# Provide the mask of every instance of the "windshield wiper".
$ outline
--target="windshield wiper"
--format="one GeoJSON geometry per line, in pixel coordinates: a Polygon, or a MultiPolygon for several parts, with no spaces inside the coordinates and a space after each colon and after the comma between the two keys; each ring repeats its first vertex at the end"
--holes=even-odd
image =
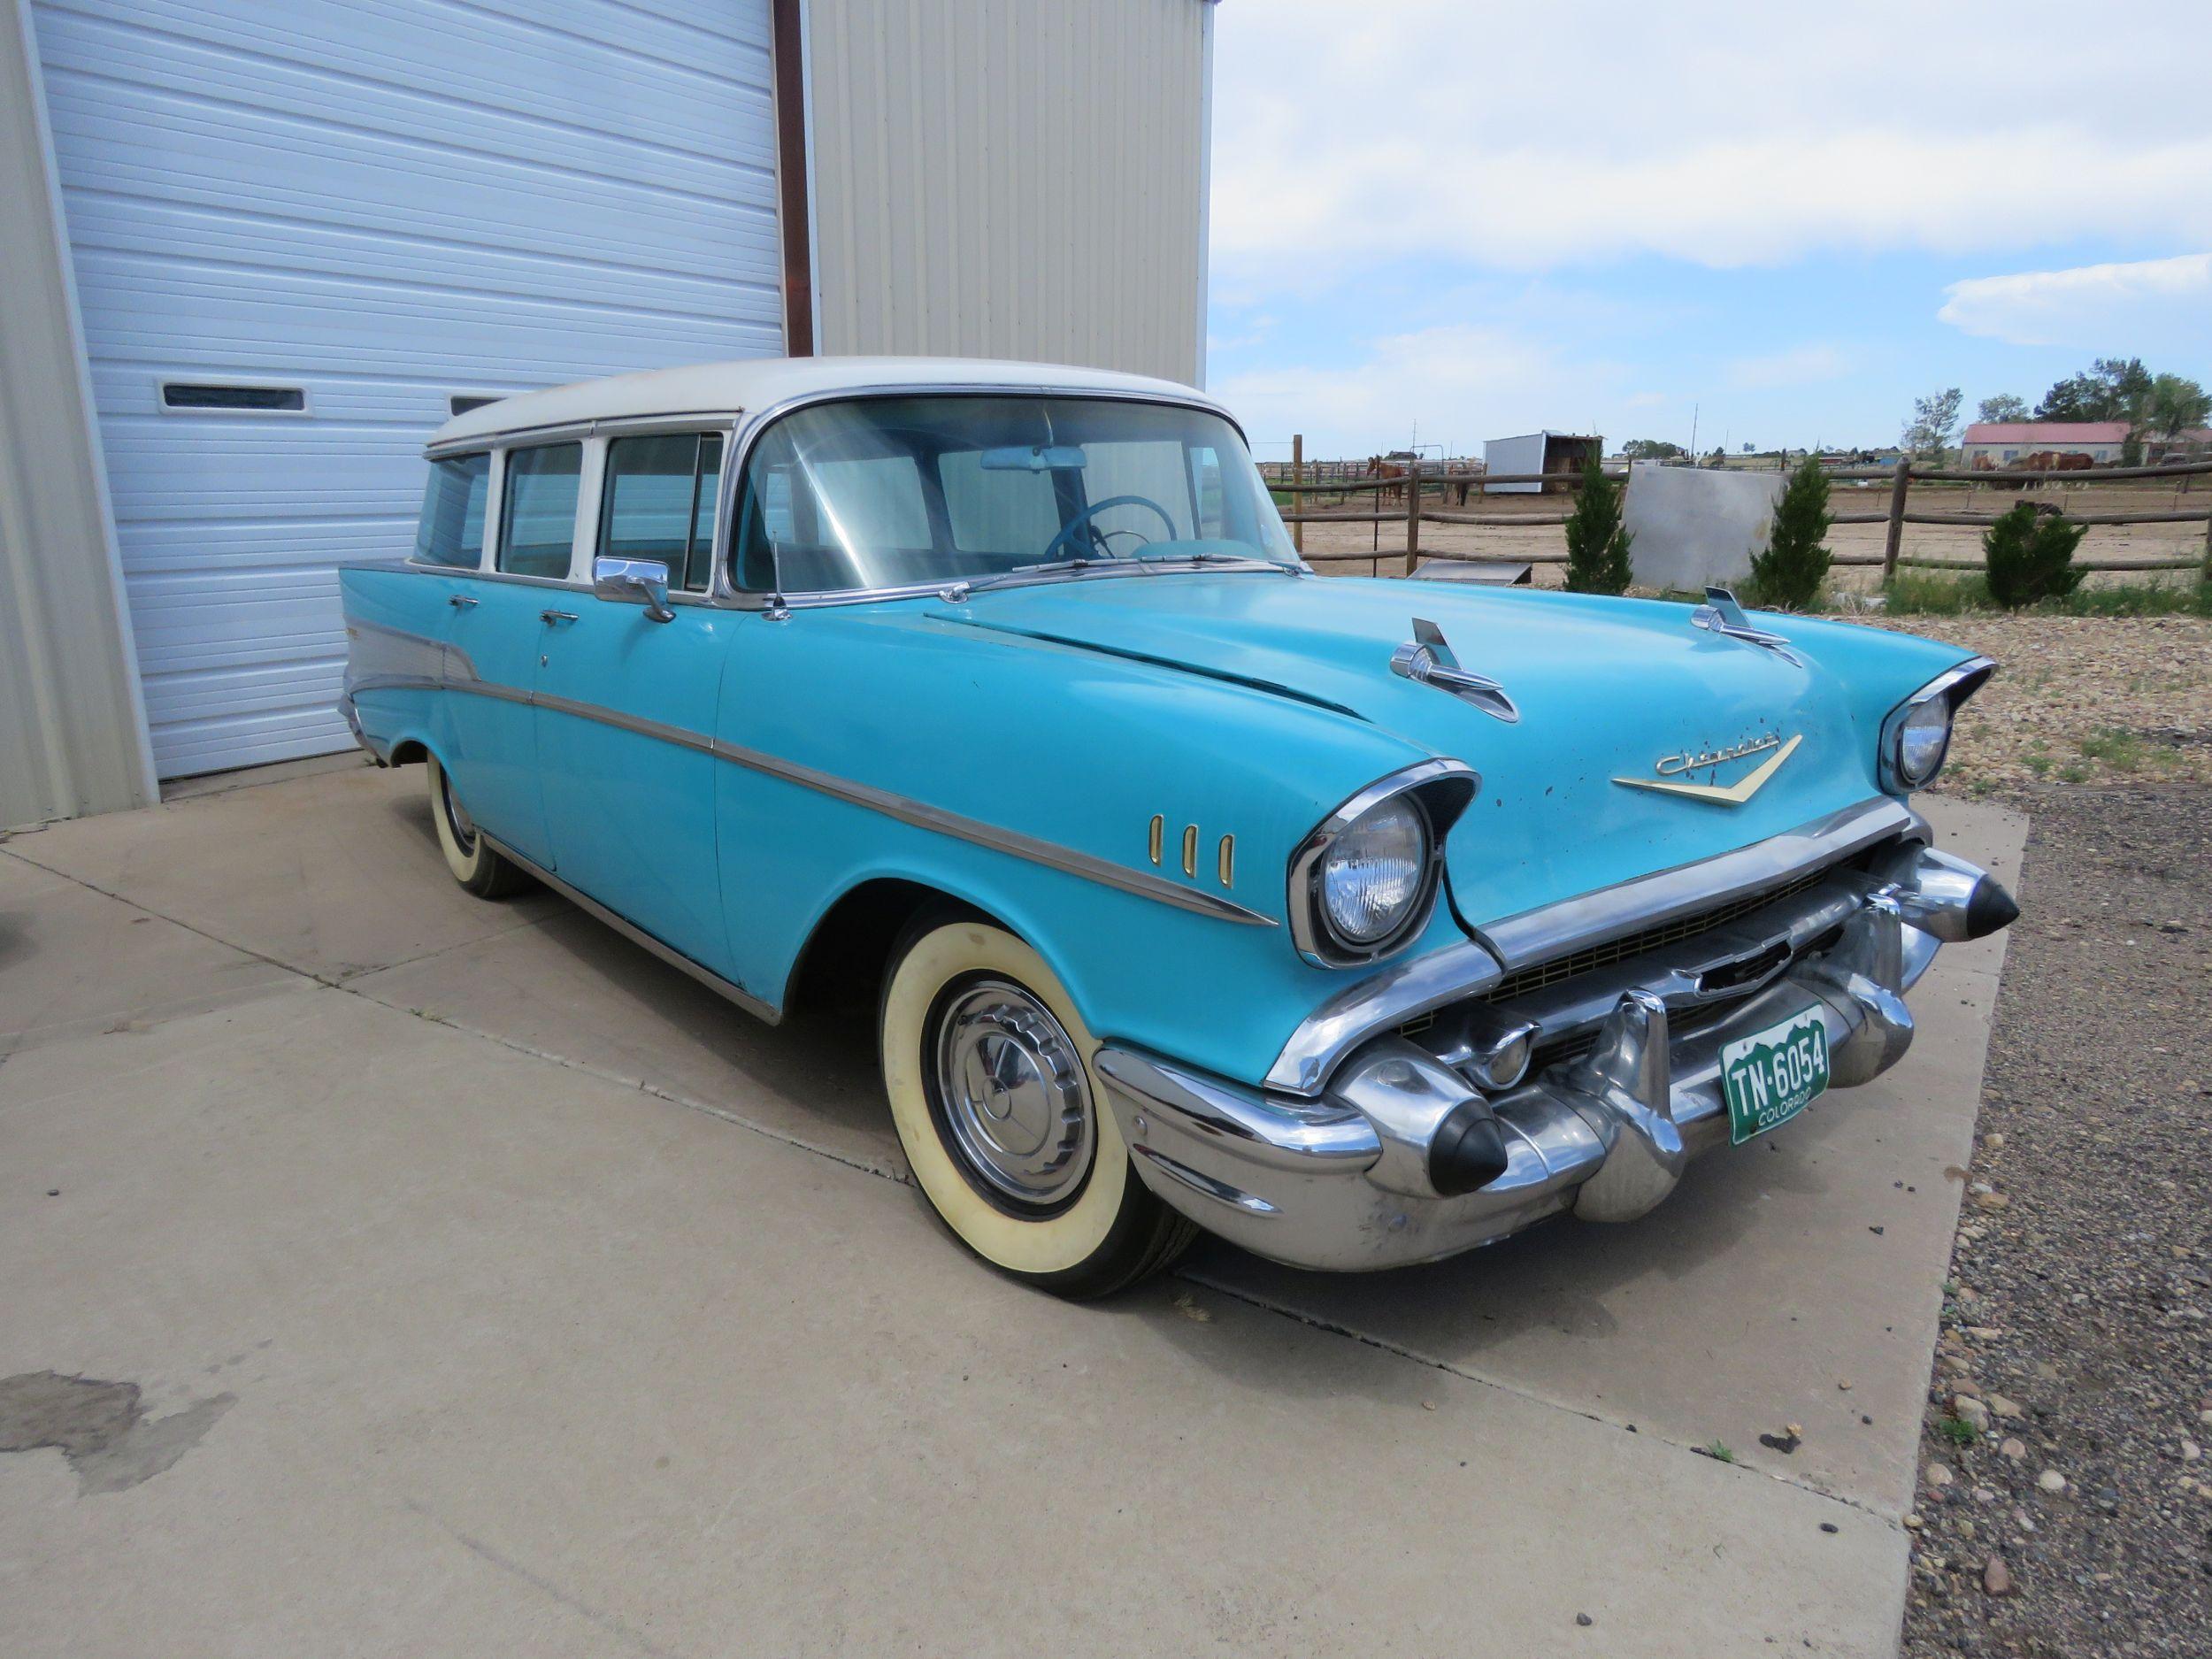
{"type": "Polygon", "coordinates": [[[1048,573],[1079,571],[1110,564],[1126,562],[1117,558],[1086,556],[1076,556],[1062,559],[1012,566],[1001,575],[1048,573]]]}

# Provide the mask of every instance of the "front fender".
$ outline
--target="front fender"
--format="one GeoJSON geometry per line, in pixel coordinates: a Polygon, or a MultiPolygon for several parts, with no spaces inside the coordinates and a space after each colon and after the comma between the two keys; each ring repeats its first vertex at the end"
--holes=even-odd
{"type": "MultiPolygon", "coordinates": [[[[732,648],[718,735],[720,741],[1094,858],[1156,880],[1225,898],[1255,919],[1226,920],[912,822],[766,769],[721,767],[717,814],[724,883],[741,984],[780,1005],[807,941],[841,896],[869,879],[914,882],[996,916],[1044,956],[1102,1039],[1139,1042],[1228,1076],[1261,1079],[1292,1030],[1358,972],[1311,967],[1299,956],[1286,925],[1286,879],[1291,853],[1333,808],[1372,780],[1429,756],[1405,740],[1356,718],[1258,689],[1056,645],[933,626],[911,605],[809,611],[747,629],[732,648]],[[1228,881],[1222,880],[1222,839],[1232,839],[1228,881]],[[1186,871],[1182,843],[1194,829],[1194,855],[1186,871]],[[1150,849],[1154,819],[1161,821],[1159,863],[1150,849]]],[[[1440,904],[1415,952],[1459,936],[1447,906],[1440,904]]]]}

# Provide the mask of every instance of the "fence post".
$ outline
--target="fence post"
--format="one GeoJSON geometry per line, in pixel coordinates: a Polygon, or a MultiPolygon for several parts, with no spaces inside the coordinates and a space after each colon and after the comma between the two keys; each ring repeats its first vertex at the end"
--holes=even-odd
{"type": "Polygon", "coordinates": [[[2208,584],[2212,584],[2212,514],[2208,514],[2206,524],[2205,549],[2201,572],[2202,580],[2208,584]]]}
{"type": "Polygon", "coordinates": [[[1909,457],[1901,456],[1896,466],[1889,505],[1886,547],[1883,564],[1883,580],[1886,585],[1893,577],[1900,557],[1909,478],[1909,457]]]}
{"type": "Polygon", "coordinates": [[[1418,556],[1418,533],[1421,491],[1420,458],[1417,454],[1409,460],[1407,473],[1406,503],[1406,542],[1404,575],[1409,578],[1414,575],[1418,556]]]}
{"type": "MultiPolygon", "coordinates": [[[[1294,486],[1304,482],[1302,465],[1302,434],[1294,434],[1292,442],[1292,480],[1294,486]]],[[[1302,557],[1304,527],[1302,521],[1292,525],[1294,548],[1302,557]]],[[[1294,489],[1293,512],[1302,516],[1306,496],[1294,489]]]]}

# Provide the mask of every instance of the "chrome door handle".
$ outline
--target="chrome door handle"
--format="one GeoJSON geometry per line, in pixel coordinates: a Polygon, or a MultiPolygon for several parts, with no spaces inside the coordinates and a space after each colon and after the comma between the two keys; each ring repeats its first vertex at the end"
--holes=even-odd
{"type": "Polygon", "coordinates": [[[480,602],[475,597],[457,594],[449,596],[449,604],[457,609],[476,608],[480,602]]]}
{"type": "Polygon", "coordinates": [[[548,609],[541,612],[541,620],[549,625],[558,623],[572,622],[579,619],[578,613],[548,609]]]}

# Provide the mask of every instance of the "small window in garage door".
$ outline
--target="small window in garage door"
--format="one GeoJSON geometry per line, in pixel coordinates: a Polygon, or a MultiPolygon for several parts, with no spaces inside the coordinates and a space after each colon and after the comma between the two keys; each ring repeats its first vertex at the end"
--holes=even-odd
{"type": "Polygon", "coordinates": [[[580,480],[581,444],[569,442],[513,449],[507,454],[502,526],[496,569],[510,573],[562,579],[569,575],[580,480]]]}
{"type": "Polygon", "coordinates": [[[442,458],[432,463],[418,528],[415,558],[423,563],[472,569],[480,565],[484,542],[484,518],[488,492],[490,458],[488,452],[442,458]]]}

